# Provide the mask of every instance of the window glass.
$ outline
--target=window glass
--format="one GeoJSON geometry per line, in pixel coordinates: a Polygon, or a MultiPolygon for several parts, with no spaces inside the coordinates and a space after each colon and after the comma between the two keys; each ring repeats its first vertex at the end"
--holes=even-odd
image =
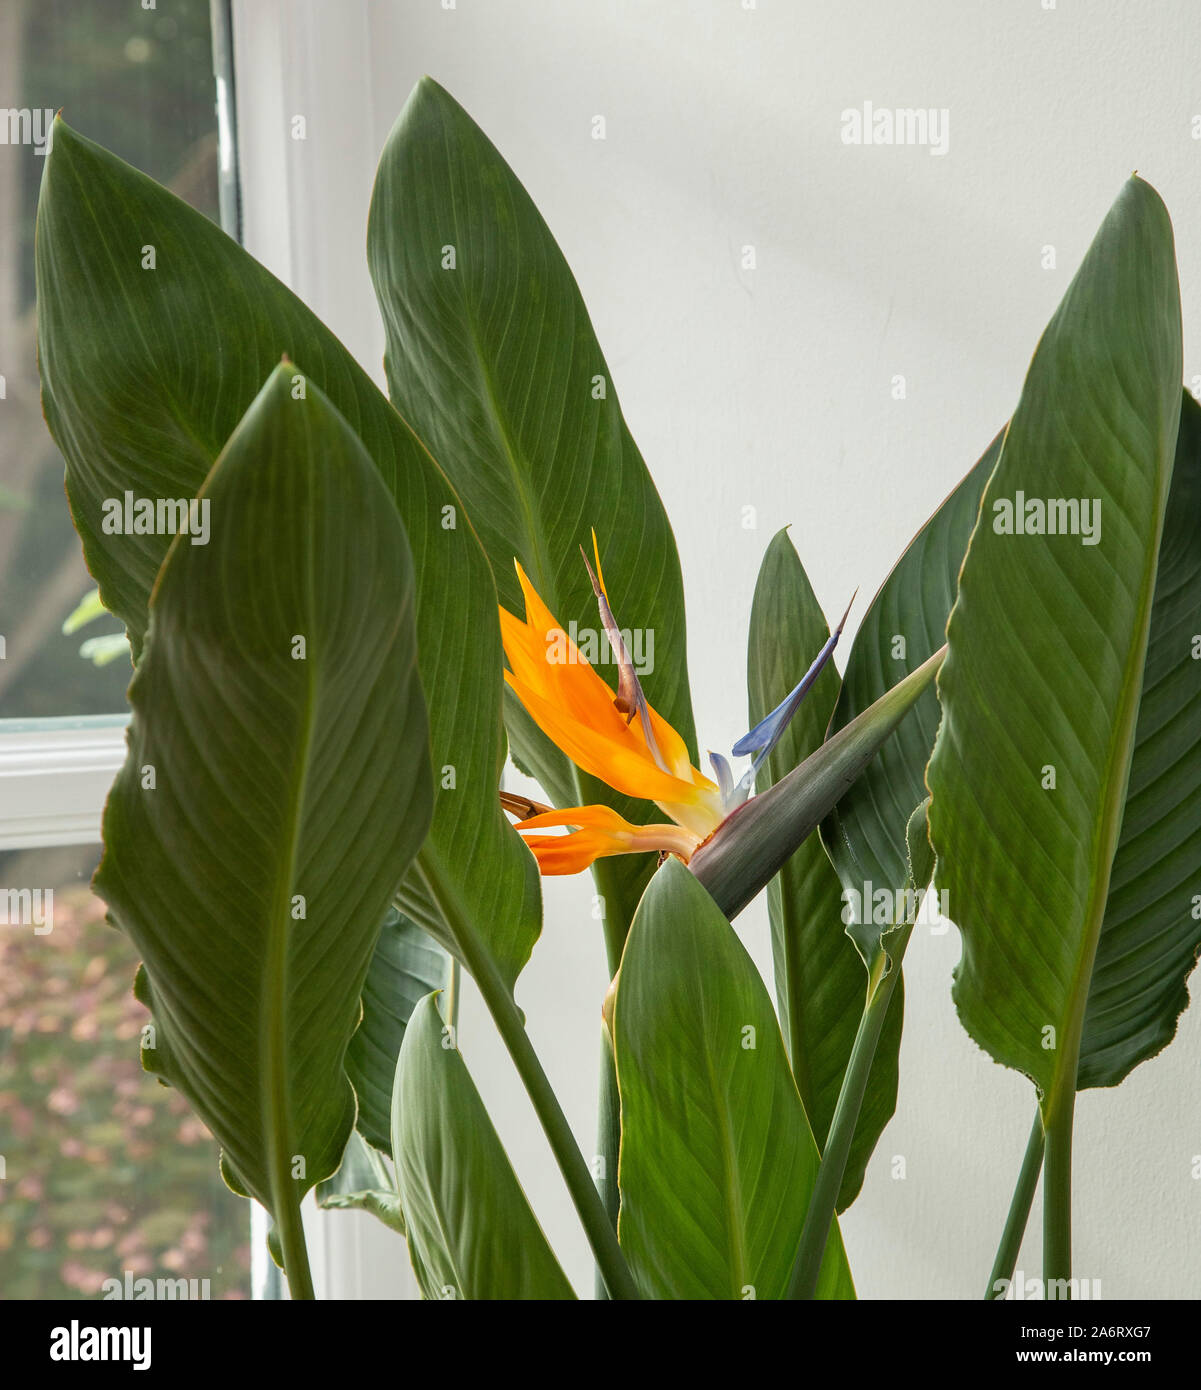
{"type": "Polygon", "coordinates": [[[141,1068],[139,1042],[149,1016],[131,993],[138,956],[127,939],[104,921],[104,906],[87,887],[99,856],[98,846],[9,852],[0,856],[0,1270],[3,1299],[148,1296],[152,1279],[155,1297],[242,1298],[250,1296],[250,1203],[232,1193],[219,1177],[217,1145],[182,1097],[141,1068]]]}
{"type": "Polygon", "coordinates": [[[34,223],[47,120],[58,108],[73,127],[141,168],[216,221],[218,214],[217,120],[209,0],[159,0],[149,9],[134,0],[4,0],[0,11],[0,393],[0,717],[40,717],[122,711],[130,672],[118,622],[104,613],[65,635],[63,625],[93,588],[72,526],[63,490],[63,464],[42,420],[35,352],[34,223]]]}

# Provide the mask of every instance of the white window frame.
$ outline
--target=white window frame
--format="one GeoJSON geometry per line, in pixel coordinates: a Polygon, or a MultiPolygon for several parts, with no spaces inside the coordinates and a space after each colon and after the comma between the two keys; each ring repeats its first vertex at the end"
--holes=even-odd
{"type": "Polygon", "coordinates": [[[31,720],[0,720],[0,851],[46,847],[99,844],[103,803],[115,775],[124,760],[128,714],[86,718],[31,720]]]}
{"type": "MultiPolygon", "coordinates": [[[[232,19],[243,237],[247,249],[324,316],[322,304],[341,303],[360,324],[374,322],[360,292],[351,308],[333,248],[339,227],[298,214],[320,189],[324,207],[346,207],[341,191],[348,181],[346,146],[356,146],[369,167],[375,162],[368,132],[345,101],[345,85],[316,79],[317,74],[367,69],[367,0],[341,0],[337,7],[285,0],[232,0],[232,19]],[[326,138],[302,145],[291,138],[290,121],[295,113],[320,123],[326,138]]],[[[112,781],[125,760],[128,712],[90,717],[0,720],[0,851],[100,844],[103,807],[112,781]]],[[[309,1196],[304,1216],[316,1293],[325,1298],[418,1298],[404,1240],[364,1212],[321,1212],[309,1196]]],[[[252,1285],[255,1298],[278,1296],[279,1280],[267,1257],[265,1212],[252,1204],[252,1285]]],[[[375,342],[343,336],[364,363],[380,362],[383,328],[375,342]]]]}

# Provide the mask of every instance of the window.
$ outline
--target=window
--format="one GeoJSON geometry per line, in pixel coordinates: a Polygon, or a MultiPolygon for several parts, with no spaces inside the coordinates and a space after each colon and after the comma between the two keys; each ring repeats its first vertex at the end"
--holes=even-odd
{"type": "Polygon", "coordinates": [[[208,0],[161,0],[150,10],[124,0],[60,0],[35,4],[18,1],[4,6],[0,22],[0,92],[10,129],[0,151],[0,370],[5,382],[0,411],[0,634],[5,642],[0,667],[0,717],[37,717],[91,714],[124,709],[129,667],[119,648],[103,666],[79,655],[80,644],[95,636],[120,633],[120,624],[102,616],[70,636],[61,627],[92,587],[63,496],[63,463],[42,421],[35,350],[34,219],[49,119],[61,108],[70,123],[145,171],[216,220],[220,197],[218,129],[208,0]]]}
{"type": "Polygon", "coordinates": [[[208,0],[160,0],[150,9],[126,0],[10,0],[0,11],[0,307],[0,980],[0,1237],[6,1298],[100,1297],[135,1278],[188,1279],[190,1297],[249,1297],[251,1290],[250,1204],[227,1191],[218,1173],[216,1145],[182,1098],[141,1071],[138,1040],[147,1015],[130,993],[137,953],[108,925],[88,883],[99,857],[100,807],[123,755],[129,661],[118,621],[80,606],[93,592],[63,494],[63,464],[41,417],[35,346],[34,216],[50,118],[60,107],[71,124],[158,179],[205,214],[236,231],[228,102],[219,127],[213,39],[223,73],[229,56],[223,4],[212,7],[219,29],[214,36],[208,0]]]}
{"type": "Polygon", "coordinates": [[[104,922],[103,906],[87,887],[100,850],[90,845],[13,851],[0,855],[0,882],[19,893],[0,906],[0,987],[0,1132],[5,1169],[0,1188],[0,1250],[4,1250],[5,1299],[103,1297],[127,1279],[189,1279],[189,1297],[248,1297],[250,1265],[248,1202],[229,1193],[218,1174],[214,1141],[180,1094],[155,1084],[141,1069],[137,1044],[147,1016],[130,991],[138,957],[128,941],[104,922]]]}

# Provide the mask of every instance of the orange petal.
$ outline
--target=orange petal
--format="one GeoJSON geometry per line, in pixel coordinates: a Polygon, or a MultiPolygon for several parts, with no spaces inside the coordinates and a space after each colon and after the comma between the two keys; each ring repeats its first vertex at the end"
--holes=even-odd
{"type": "Polygon", "coordinates": [[[582,655],[563,629],[556,625],[543,633],[523,623],[501,609],[502,640],[510,668],[519,681],[542,698],[560,704],[577,719],[594,727],[606,729],[618,737],[624,721],[614,705],[613,692],[582,655]]]}
{"type": "Polygon", "coordinates": [[[544,813],[519,823],[517,827],[537,859],[541,873],[548,876],[577,873],[589,867],[597,858],[629,853],[664,851],[674,853],[687,862],[701,838],[675,825],[634,826],[609,807],[593,805],[544,813]],[[580,828],[563,835],[531,835],[527,831],[554,826],[575,826],[580,828]]]}
{"type": "Polygon", "coordinates": [[[578,720],[561,704],[542,697],[519,681],[509,672],[506,679],[539,727],[576,765],[619,791],[637,798],[677,804],[700,803],[708,790],[717,791],[711,783],[704,787],[663,772],[652,759],[644,743],[624,736],[628,731],[619,717],[618,727],[599,730],[578,720]]]}
{"type": "Polygon", "coordinates": [[[526,622],[500,609],[503,642],[510,669],[505,677],[536,723],[579,767],[627,795],[656,801],[670,815],[706,835],[720,820],[720,798],[716,785],[691,766],[684,740],[652,707],[648,707],[653,732],[671,772],[664,772],[648,747],[639,720],[629,724],[615,707],[613,690],[587,662],[536,591],[519,562],[516,567],[526,606],[526,622]],[[552,661],[552,650],[562,658],[552,661]]]}

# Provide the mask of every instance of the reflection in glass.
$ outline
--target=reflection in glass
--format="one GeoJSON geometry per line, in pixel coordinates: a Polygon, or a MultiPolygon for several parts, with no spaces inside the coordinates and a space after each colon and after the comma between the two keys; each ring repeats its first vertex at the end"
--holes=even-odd
{"type": "Polygon", "coordinates": [[[138,957],[125,937],[104,922],[102,904],[87,887],[100,850],[76,847],[0,854],[0,1155],[4,1164],[0,1192],[0,1294],[4,1299],[104,1297],[115,1289],[147,1291],[137,1280],[170,1280],[174,1295],[205,1296],[215,1299],[250,1296],[249,1202],[227,1190],[218,1173],[216,1144],[180,1095],[142,1070],[138,1047],[149,1016],[131,992],[138,957]]]}
{"type": "Polygon", "coordinates": [[[37,717],[122,711],[131,668],[123,652],[101,667],[79,655],[84,641],[122,630],[117,620],[104,616],[67,636],[61,626],[92,587],[69,516],[63,489],[63,464],[42,420],[35,352],[34,224],[43,156],[35,139],[46,114],[60,109],[73,127],[138,166],[215,220],[218,214],[217,122],[208,0],[158,0],[154,10],[128,0],[5,0],[0,7],[0,212],[0,614],[0,717],[37,717]]]}

